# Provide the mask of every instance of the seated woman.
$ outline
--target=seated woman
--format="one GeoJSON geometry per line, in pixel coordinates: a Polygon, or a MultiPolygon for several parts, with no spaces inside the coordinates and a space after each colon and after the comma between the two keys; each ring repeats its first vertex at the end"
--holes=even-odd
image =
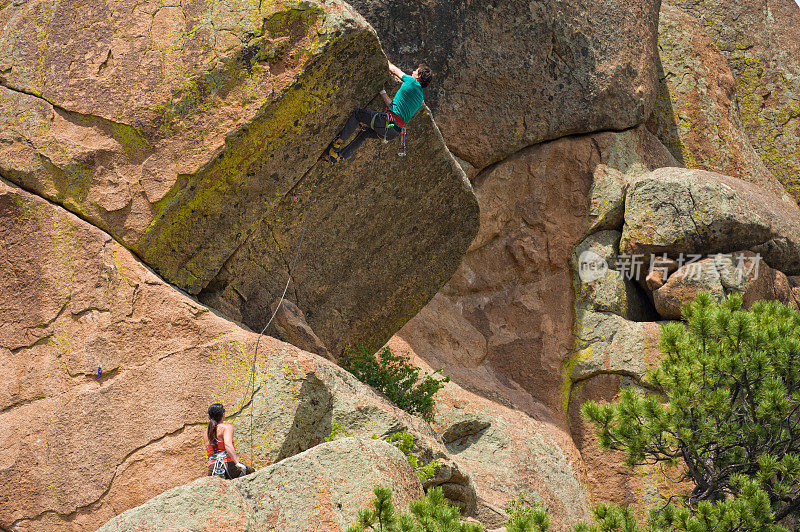
{"type": "Polygon", "coordinates": [[[232,479],[255,472],[253,468],[241,463],[236,453],[233,442],[233,436],[234,428],[232,424],[222,423],[225,411],[223,405],[219,403],[214,403],[208,408],[209,421],[207,431],[203,434],[208,456],[208,476],[215,475],[228,479],[232,479]]]}

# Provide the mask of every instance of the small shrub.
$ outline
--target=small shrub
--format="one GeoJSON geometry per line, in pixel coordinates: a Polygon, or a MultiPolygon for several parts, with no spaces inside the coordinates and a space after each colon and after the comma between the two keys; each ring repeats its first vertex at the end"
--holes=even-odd
{"type": "MultiPolygon", "coordinates": [[[[426,465],[420,465],[420,459],[419,454],[413,452],[414,442],[414,438],[412,434],[406,431],[402,431],[381,439],[393,445],[403,452],[411,464],[421,483],[423,483],[435,476],[436,471],[440,465],[438,459],[434,459],[426,465]]],[[[378,438],[374,434],[372,438],[378,438]]]]}
{"type": "Polygon", "coordinates": [[[391,402],[400,408],[412,414],[416,414],[429,422],[433,421],[434,402],[433,397],[438,390],[442,388],[449,378],[437,379],[427,373],[420,379],[420,369],[411,364],[405,356],[393,353],[387,346],[375,355],[370,353],[361,345],[357,350],[348,352],[342,357],[340,365],[362,382],[371,386],[388,397],[391,402]]]}
{"type": "Polygon", "coordinates": [[[328,442],[334,441],[340,437],[348,437],[353,435],[353,432],[346,431],[344,427],[335,421],[333,421],[331,431],[327,437],[325,437],[325,441],[328,442]]]}
{"type": "Polygon", "coordinates": [[[511,501],[504,509],[509,517],[506,527],[507,532],[544,532],[548,530],[551,524],[545,508],[535,501],[528,501],[523,495],[511,501]]]}

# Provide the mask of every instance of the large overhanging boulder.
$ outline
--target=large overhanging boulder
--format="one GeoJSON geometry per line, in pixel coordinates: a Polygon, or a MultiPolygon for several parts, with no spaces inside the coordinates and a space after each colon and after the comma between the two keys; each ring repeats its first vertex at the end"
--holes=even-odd
{"type": "Polygon", "coordinates": [[[757,186],[738,179],[707,171],[676,168],[661,168],[643,176],[628,187],[625,205],[625,220],[620,247],[621,251],[629,255],[642,255],[649,265],[650,256],[666,254],[671,258],[679,258],[680,254],[702,254],[729,253],[736,250],[749,249],[759,253],[770,266],[789,275],[800,273],[800,209],[791,199],[773,194],[757,186]]]}
{"type": "Polygon", "coordinates": [[[374,25],[390,58],[409,68],[424,60],[436,70],[437,78],[430,87],[432,109],[452,152],[479,169],[504,158],[526,146],[570,134],[630,128],[644,121],[651,111],[656,92],[657,29],[660,0],[643,0],[638,2],[517,0],[495,0],[475,2],[436,0],[411,4],[404,0],[351,0],[351,4],[374,25]]]}
{"type": "Polygon", "coordinates": [[[306,238],[307,249],[291,294],[323,341],[335,347],[362,342],[378,346],[422,306],[453,273],[477,229],[477,204],[468,184],[426,111],[411,123],[407,158],[396,157],[397,144],[381,151],[379,142],[371,142],[353,163],[332,171],[317,161],[353,109],[367,105],[388,78],[385,58],[372,28],[348,5],[340,1],[222,2],[192,1],[165,7],[159,1],[135,2],[34,0],[0,9],[0,175],[60,204],[114,236],[170,282],[196,296],[206,288],[206,300],[258,330],[286,279],[312,186],[319,181],[306,238]]]}

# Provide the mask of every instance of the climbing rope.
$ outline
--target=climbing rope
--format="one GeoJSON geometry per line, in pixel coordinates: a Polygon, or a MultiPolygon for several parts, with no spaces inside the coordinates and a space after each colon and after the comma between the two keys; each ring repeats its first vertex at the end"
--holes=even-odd
{"type": "Polygon", "coordinates": [[[253,444],[253,414],[255,398],[254,391],[257,353],[260,339],[274,319],[284,300],[296,266],[299,257],[307,227],[310,211],[314,203],[315,190],[325,174],[323,173],[313,185],[309,199],[309,203],[305,210],[303,224],[298,244],[294,258],[289,271],[287,281],[279,301],[269,320],[259,334],[257,340],[250,367],[248,384],[244,391],[241,403],[243,407],[250,402],[249,431],[249,440],[251,459],[251,464],[254,464],[255,454],[253,444]],[[249,397],[247,401],[243,400],[248,396],[249,392],[249,397]]]}
{"type": "MultiPolygon", "coordinates": [[[[289,270],[287,281],[281,296],[279,302],[267,323],[263,328],[258,335],[249,371],[248,385],[245,387],[241,402],[243,410],[248,402],[250,406],[249,421],[249,441],[251,457],[251,463],[254,463],[255,454],[253,444],[253,415],[255,399],[255,382],[256,362],[258,349],[261,338],[274,319],[284,300],[293,276],[294,270],[298,261],[307,227],[311,207],[313,206],[316,189],[324,176],[324,172],[313,185],[309,199],[309,203],[305,210],[303,224],[298,244],[293,261],[289,270]]],[[[405,128],[401,128],[402,134],[402,147],[399,156],[406,156],[406,151],[405,147],[406,141],[406,135],[405,128]]],[[[389,128],[385,127],[384,143],[386,143],[386,132],[389,128]]],[[[387,125],[388,127],[388,112],[387,114],[387,125]]]]}

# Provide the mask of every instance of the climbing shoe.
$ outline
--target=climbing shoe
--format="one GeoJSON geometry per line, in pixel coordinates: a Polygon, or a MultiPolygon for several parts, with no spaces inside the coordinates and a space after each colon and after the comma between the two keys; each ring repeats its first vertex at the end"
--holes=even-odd
{"type": "Polygon", "coordinates": [[[332,164],[339,162],[341,158],[340,151],[343,145],[343,139],[338,138],[330,145],[326,154],[325,159],[332,164]]]}
{"type": "Polygon", "coordinates": [[[324,158],[332,165],[339,162],[342,158],[342,157],[338,150],[331,147],[324,158]]]}

